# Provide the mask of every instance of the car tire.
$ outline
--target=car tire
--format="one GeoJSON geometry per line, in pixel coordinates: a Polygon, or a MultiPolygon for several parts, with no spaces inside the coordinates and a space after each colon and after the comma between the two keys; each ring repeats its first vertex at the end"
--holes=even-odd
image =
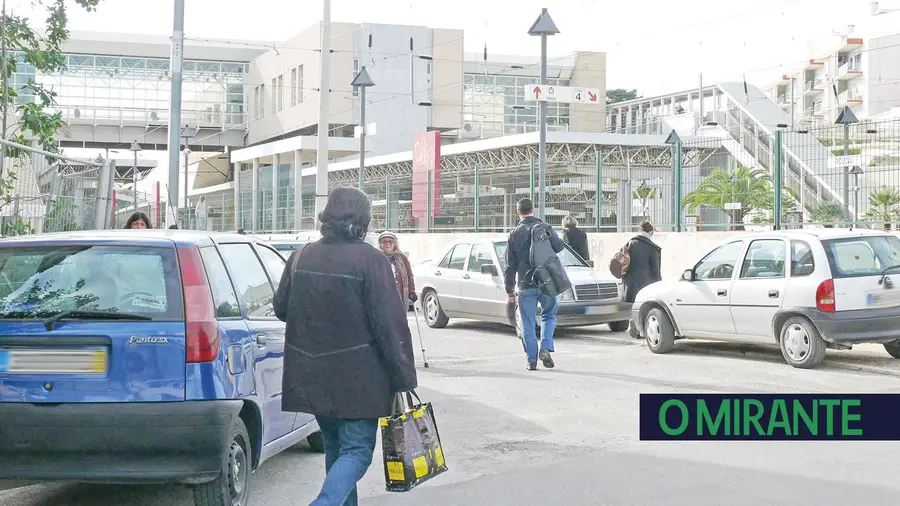
{"type": "Polygon", "coordinates": [[[428,290],[423,295],[423,303],[422,305],[426,323],[428,327],[437,329],[446,327],[449,321],[449,319],[442,309],[440,303],[437,293],[433,290],[428,290]]]}
{"type": "Polygon", "coordinates": [[[324,442],[323,437],[321,432],[315,432],[307,437],[307,442],[312,450],[317,453],[324,453],[324,442]]]}
{"type": "Polygon", "coordinates": [[[216,479],[210,482],[194,486],[193,490],[194,502],[196,506],[231,506],[235,504],[245,505],[249,502],[252,479],[252,449],[250,445],[250,439],[246,426],[241,418],[236,417],[232,425],[231,442],[223,455],[220,473],[216,479]]]}
{"type": "Polygon", "coordinates": [[[883,345],[888,354],[895,358],[900,359],[900,339],[899,339],[883,344],[883,345]]]}
{"type": "Polygon", "coordinates": [[[669,352],[675,347],[675,333],[673,324],[666,313],[658,307],[653,307],[647,314],[644,319],[644,331],[647,344],[651,352],[658,354],[664,354],[669,352]]]}
{"type": "Polygon", "coordinates": [[[608,322],[609,329],[613,332],[626,332],[629,328],[629,321],[624,321],[608,322]]]}
{"type": "Polygon", "coordinates": [[[779,344],[784,358],[787,363],[795,368],[810,369],[817,367],[824,361],[826,353],[826,344],[817,329],[807,318],[795,316],[788,319],[781,327],[779,337],[779,344]]]}

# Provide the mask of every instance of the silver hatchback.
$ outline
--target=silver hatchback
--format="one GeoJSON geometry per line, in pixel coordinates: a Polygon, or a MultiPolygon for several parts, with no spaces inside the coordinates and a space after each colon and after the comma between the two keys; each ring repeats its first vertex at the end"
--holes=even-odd
{"type": "MultiPolygon", "coordinates": [[[[507,324],[519,328],[516,306],[508,303],[504,283],[506,241],[476,237],[456,241],[449,245],[436,260],[426,261],[413,268],[427,325],[433,328],[443,328],[451,317],[507,324]]],[[[600,275],[588,263],[567,247],[559,255],[574,288],[558,296],[557,326],[567,327],[606,324],[615,332],[628,330],[631,305],[623,301],[624,291],[621,282],[610,275],[600,275]]]]}

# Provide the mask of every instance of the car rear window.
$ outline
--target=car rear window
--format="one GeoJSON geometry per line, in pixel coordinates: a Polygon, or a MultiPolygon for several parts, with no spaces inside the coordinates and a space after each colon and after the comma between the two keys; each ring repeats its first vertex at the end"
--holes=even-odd
{"type": "Polygon", "coordinates": [[[173,248],[97,245],[0,247],[0,318],[7,319],[45,318],[64,310],[79,309],[129,313],[159,321],[183,321],[183,308],[180,277],[175,252],[173,248]]]}
{"type": "MultiPolygon", "coordinates": [[[[583,261],[566,245],[564,249],[558,253],[558,255],[564,267],[585,267],[588,265],[583,261]]],[[[501,242],[495,242],[494,246],[503,269],[506,269],[506,253],[508,246],[508,242],[505,241],[501,242]]]]}
{"type": "Polygon", "coordinates": [[[833,278],[847,278],[880,275],[889,267],[900,267],[900,239],[894,236],[869,236],[822,240],[831,269],[833,278]]]}

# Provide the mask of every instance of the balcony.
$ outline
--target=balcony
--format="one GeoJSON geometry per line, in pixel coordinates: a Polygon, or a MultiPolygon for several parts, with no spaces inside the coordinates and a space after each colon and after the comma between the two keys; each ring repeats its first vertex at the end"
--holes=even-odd
{"type": "Polygon", "coordinates": [[[783,108],[789,108],[792,104],[791,97],[785,94],[781,94],[776,99],[776,104],[783,108]]]}
{"type": "Polygon", "coordinates": [[[841,45],[838,50],[838,53],[848,53],[860,48],[863,46],[863,38],[846,37],[842,37],[841,45]]]}
{"type": "Polygon", "coordinates": [[[838,69],[837,76],[837,80],[848,80],[856,78],[862,74],[861,62],[858,58],[854,58],[842,64],[838,69]]]}
{"type": "Polygon", "coordinates": [[[824,67],[825,64],[823,60],[810,59],[807,63],[805,67],[805,70],[816,70],[820,68],[824,67]]]}
{"type": "Polygon", "coordinates": [[[823,79],[819,78],[809,81],[805,84],[804,91],[804,96],[810,96],[818,94],[824,92],[826,84],[823,79]]]}
{"type": "Polygon", "coordinates": [[[845,91],[839,94],[837,98],[839,106],[859,104],[863,102],[863,95],[861,90],[854,88],[845,91]]]}

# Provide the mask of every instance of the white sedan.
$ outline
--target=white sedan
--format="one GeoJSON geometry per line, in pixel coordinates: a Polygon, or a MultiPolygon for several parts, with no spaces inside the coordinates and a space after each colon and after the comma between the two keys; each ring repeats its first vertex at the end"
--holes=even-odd
{"type": "Polygon", "coordinates": [[[637,294],[632,313],[638,331],[654,353],[665,353],[673,349],[677,339],[692,338],[766,343],[780,346],[785,361],[797,368],[812,368],[824,361],[826,348],[846,350],[859,343],[881,343],[891,356],[900,359],[900,288],[895,288],[890,274],[900,274],[900,238],[887,233],[873,230],[823,229],[743,234],[714,249],[683,273],[680,280],[662,281],[647,286],[637,294]]]}
{"type": "MultiPolygon", "coordinates": [[[[504,280],[506,241],[474,237],[453,242],[434,260],[426,261],[412,268],[427,324],[431,328],[443,328],[451,318],[464,318],[520,326],[514,306],[507,302],[504,280]]],[[[581,326],[608,324],[613,331],[627,331],[631,305],[623,302],[623,289],[620,281],[609,275],[600,275],[585,261],[567,247],[559,255],[574,288],[558,296],[557,326],[581,326]]]]}

